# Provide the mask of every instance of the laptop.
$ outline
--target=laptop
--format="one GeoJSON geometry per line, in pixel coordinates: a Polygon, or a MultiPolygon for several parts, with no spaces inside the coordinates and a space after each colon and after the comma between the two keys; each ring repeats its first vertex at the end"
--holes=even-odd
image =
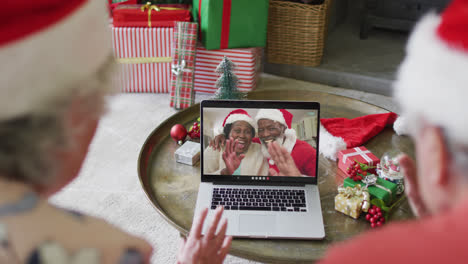
{"type": "Polygon", "coordinates": [[[316,102],[206,100],[201,102],[201,180],[195,210],[197,216],[205,207],[210,209],[203,229],[203,235],[207,230],[208,225],[212,220],[216,206],[224,206],[224,217],[228,219],[227,234],[235,237],[293,239],[323,239],[325,234],[318,185],[318,160],[320,105],[316,102]],[[219,135],[230,140],[217,150],[209,145],[219,135]],[[282,154],[268,152],[268,144],[272,144],[276,141],[276,152],[281,144],[282,154]]]}

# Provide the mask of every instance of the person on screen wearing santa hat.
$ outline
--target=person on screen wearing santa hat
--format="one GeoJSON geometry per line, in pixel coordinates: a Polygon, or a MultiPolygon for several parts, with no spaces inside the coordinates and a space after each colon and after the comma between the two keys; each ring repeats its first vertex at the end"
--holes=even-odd
{"type": "Polygon", "coordinates": [[[268,166],[265,159],[262,154],[260,145],[252,142],[255,136],[255,122],[245,110],[241,109],[237,109],[230,112],[224,119],[222,125],[224,138],[227,138],[224,148],[215,149],[211,147],[207,147],[204,152],[204,172],[208,174],[235,175],[268,175],[268,166]]]}
{"type": "MultiPolygon", "coordinates": [[[[101,0],[30,0],[3,1],[0,10],[0,214],[0,263],[74,263],[78,264],[115,263],[149,263],[152,250],[147,242],[117,229],[103,220],[58,208],[48,203],[48,198],[60,190],[77,176],[97,127],[98,121],[105,107],[104,98],[110,91],[110,77],[114,66],[108,21],[106,2],[101,0]]],[[[201,231],[207,210],[197,217],[189,236],[179,252],[178,263],[221,263],[228,252],[231,238],[225,236],[226,223],[220,225],[218,234],[216,230],[223,210],[219,208],[208,235],[202,238],[201,231]]]]}
{"type": "Polygon", "coordinates": [[[436,263],[467,263],[468,257],[465,242],[468,235],[468,152],[468,114],[466,109],[468,73],[468,0],[453,0],[440,15],[431,12],[423,17],[417,24],[408,41],[406,57],[399,68],[394,88],[394,96],[401,106],[402,114],[406,120],[410,134],[414,141],[417,163],[406,155],[400,156],[400,165],[405,175],[406,193],[413,211],[418,218],[411,221],[390,223],[383,227],[332,247],[321,263],[436,263]],[[357,254],[361,257],[351,257],[357,254]]]}
{"type": "Polygon", "coordinates": [[[316,176],[316,149],[306,142],[298,139],[297,140],[296,131],[291,128],[293,116],[290,112],[284,109],[260,109],[255,118],[258,128],[258,138],[262,147],[262,153],[267,160],[269,165],[269,175],[274,176],[316,176]]]}

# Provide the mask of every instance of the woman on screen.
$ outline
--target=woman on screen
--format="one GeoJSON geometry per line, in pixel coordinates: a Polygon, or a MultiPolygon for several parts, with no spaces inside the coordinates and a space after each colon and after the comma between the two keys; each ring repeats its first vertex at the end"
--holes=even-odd
{"type": "Polygon", "coordinates": [[[260,144],[251,143],[255,135],[255,122],[245,110],[241,109],[236,109],[228,114],[224,120],[223,125],[223,134],[227,139],[224,149],[215,149],[211,147],[206,148],[204,152],[204,173],[208,174],[229,175],[268,175],[268,165],[262,153],[260,144]]]}

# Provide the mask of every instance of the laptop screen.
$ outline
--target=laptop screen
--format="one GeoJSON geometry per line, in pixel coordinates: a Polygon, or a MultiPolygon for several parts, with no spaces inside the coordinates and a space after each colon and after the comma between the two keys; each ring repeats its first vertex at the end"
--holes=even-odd
{"type": "Polygon", "coordinates": [[[319,124],[320,116],[319,103],[313,102],[257,101],[238,101],[206,100],[201,102],[201,161],[202,181],[231,182],[251,182],[255,184],[275,184],[283,182],[288,183],[292,182],[317,184],[318,156],[319,124]]]}

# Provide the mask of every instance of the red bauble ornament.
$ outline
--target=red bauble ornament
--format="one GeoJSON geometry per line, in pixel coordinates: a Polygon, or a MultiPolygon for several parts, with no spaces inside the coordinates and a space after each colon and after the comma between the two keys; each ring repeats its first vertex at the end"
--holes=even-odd
{"type": "Polygon", "coordinates": [[[185,127],[184,126],[180,124],[176,124],[171,128],[170,135],[180,146],[184,141],[187,135],[187,131],[185,127]]]}

